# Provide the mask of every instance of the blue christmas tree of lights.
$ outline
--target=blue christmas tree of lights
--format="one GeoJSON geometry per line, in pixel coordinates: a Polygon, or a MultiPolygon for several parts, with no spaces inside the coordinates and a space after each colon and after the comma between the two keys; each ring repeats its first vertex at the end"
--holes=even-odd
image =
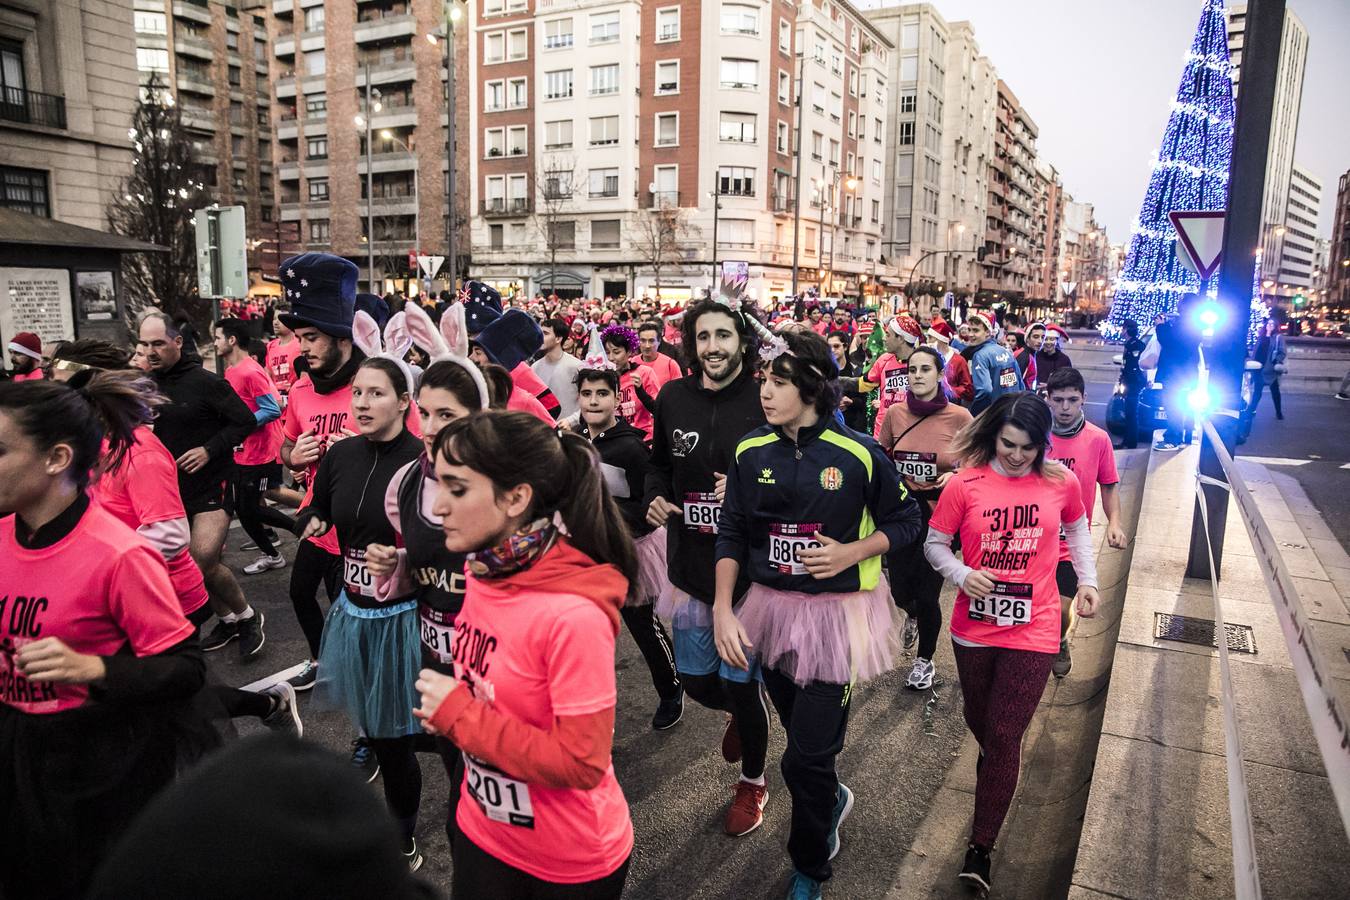
{"type": "Polygon", "coordinates": [[[1262,260],[1262,251],[1259,247],[1255,252],[1255,258],[1252,291],[1249,306],[1249,319],[1246,340],[1247,348],[1249,352],[1255,348],[1259,339],[1260,331],[1269,315],[1269,311],[1262,297],[1261,290],[1262,260]]]}
{"type": "Polygon", "coordinates": [[[1130,318],[1146,329],[1161,314],[1173,312],[1181,296],[1201,290],[1199,279],[1179,258],[1183,253],[1167,214],[1180,210],[1221,210],[1226,208],[1229,169],[1233,146],[1235,111],[1223,0],[1205,0],[1204,5],[1140,211],[1133,226],[1124,266],[1117,277],[1111,313],[1101,330],[1107,338],[1117,338],[1122,323],[1130,318]]]}

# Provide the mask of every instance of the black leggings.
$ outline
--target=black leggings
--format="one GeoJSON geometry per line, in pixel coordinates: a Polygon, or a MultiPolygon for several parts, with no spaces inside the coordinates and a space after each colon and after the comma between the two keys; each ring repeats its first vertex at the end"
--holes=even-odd
{"type": "Polygon", "coordinates": [[[405,842],[413,837],[415,831],[422,787],[422,775],[415,751],[417,735],[408,735],[397,738],[366,738],[380,766],[385,798],[391,813],[399,823],[405,842]]]}
{"type": "Polygon", "coordinates": [[[654,687],[661,700],[672,700],[679,695],[681,684],[675,668],[673,651],[670,639],[651,605],[639,606],[626,606],[621,609],[622,618],[645,660],[651,675],[654,687]]]}
{"type": "Polygon", "coordinates": [[[319,606],[316,594],[321,582],[324,586],[330,603],[336,600],[340,589],[341,559],[338,555],[330,554],[306,539],[299,543],[291,572],[290,593],[294,611],[309,646],[311,660],[318,658],[325,617],[319,606]]]}
{"type": "Polygon", "coordinates": [[[742,774],[744,778],[757,779],[763,775],[767,753],[769,722],[768,710],[758,681],[753,679],[745,683],[724,679],[715,671],[705,675],[680,674],[680,678],[687,694],[703,706],[732,713],[736,723],[742,747],[742,774]]]}
{"type": "Polygon", "coordinates": [[[919,638],[916,656],[931,661],[935,653],[942,622],[942,612],[939,599],[944,580],[928,562],[923,552],[923,542],[931,515],[927,501],[920,497],[919,502],[922,513],[923,527],[918,540],[889,552],[887,558],[888,572],[892,596],[897,607],[918,619],[919,638]]]}
{"type": "Polygon", "coordinates": [[[276,556],[276,549],[267,534],[266,526],[294,533],[295,520],[263,502],[261,479],[249,473],[252,467],[239,467],[235,481],[235,512],[243,529],[251,540],[258,545],[259,551],[269,556],[276,556]]]}
{"type": "Polygon", "coordinates": [[[461,834],[457,834],[453,847],[452,900],[477,900],[488,897],[500,897],[515,900],[620,900],[631,859],[626,859],[613,873],[593,881],[567,884],[544,881],[495,858],[461,834]]]}

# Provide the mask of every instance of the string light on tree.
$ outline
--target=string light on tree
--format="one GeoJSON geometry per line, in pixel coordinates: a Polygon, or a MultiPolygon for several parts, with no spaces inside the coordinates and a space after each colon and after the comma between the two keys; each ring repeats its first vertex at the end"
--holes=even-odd
{"type": "Polygon", "coordinates": [[[1173,312],[1181,295],[1200,291],[1199,278],[1184,265],[1168,213],[1179,210],[1222,210],[1226,208],[1235,116],[1223,0],[1205,0],[1167,125],[1153,164],[1148,186],[1129,240],[1126,261],[1117,279],[1111,314],[1100,330],[1109,338],[1119,338],[1121,323],[1132,319],[1147,328],[1159,315],[1173,312]]]}

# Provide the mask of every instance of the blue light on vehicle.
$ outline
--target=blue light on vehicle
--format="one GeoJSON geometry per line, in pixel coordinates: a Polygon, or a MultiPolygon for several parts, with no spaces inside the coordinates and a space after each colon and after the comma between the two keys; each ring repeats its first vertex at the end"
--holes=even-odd
{"type": "Polygon", "coordinates": [[[1208,338],[1213,336],[1216,328],[1224,318],[1223,308],[1216,302],[1210,301],[1201,304],[1194,314],[1196,320],[1201,327],[1203,336],[1208,338]]]}
{"type": "Polygon", "coordinates": [[[1213,401],[1207,385],[1201,384],[1191,390],[1187,395],[1187,402],[1194,415],[1203,416],[1213,410],[1213,401]]]}

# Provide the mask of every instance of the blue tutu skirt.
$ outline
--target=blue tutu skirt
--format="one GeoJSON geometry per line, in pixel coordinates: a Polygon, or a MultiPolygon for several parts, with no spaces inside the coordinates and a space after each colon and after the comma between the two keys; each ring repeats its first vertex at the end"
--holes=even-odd
{"type": "Polygon", "coordinates": [[[324,708],[344,710],[368,738],[395,738],[423,731],[412,711],[421,703],[415,685],[421,663],[416,600],[394,603],[372,610],[351,604],[344,590],[330,609],[322,636],[315,701],[324,708]]]}

